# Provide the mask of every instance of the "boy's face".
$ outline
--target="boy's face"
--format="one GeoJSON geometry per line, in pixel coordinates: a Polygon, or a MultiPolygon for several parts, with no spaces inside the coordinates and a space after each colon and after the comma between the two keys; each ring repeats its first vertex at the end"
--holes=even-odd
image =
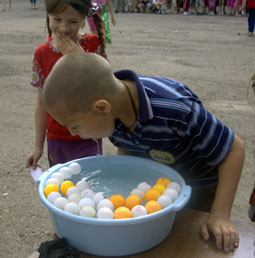
{"type": "Polygon", "coordinates": [[[59,110],[56,109],[51,112],[49,112],[55,120],[56,120],[62,125],[68,128],[69,131],[73,136],[78,135],[82,138],[87,139],[97,139],[105,137],[108,137],[112,135],[114,130],[114,120],[110,114],[101,113],[91,111],[91,112],[71,114],[67,111],[59,110]]]}

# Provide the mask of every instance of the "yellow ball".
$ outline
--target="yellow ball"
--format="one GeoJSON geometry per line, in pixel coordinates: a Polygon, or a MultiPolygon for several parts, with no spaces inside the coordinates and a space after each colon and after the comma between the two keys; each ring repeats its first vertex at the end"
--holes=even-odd
{"type": "Polygon", "coordinates": [[[162,184],[158,184],[160,183],[156,184],[153,186],[153,189],[159,191],[162,195],[165,190],[167,188],[162,184]]]}
{"type": "Polygon", "coordinates": [[[72,181],[68,180],[65,181],[61,184],[60,189],[62,193],[62,194],[66,195],[67,192],[69,188],[74,186],[74,183],[72,181]]]}
{"type": "Polygon", "coordinates": [[[126,207],[131,210],[134,206],[139,205],[141,205],[142,201],[140,197],[136,195],[130,195],[126,198],[125,205],[126,207]]]}
{"type": "Polygon", "coordinates": [[[161,195],[159,191],[154,189],[148,189],[150,190],[146,191],[144,196],[146,201],[149,202],[147,201],[153,200],[157,200],[160,195],[161,195]]]}
{"type": "Polygon", "coordinates": [[[149,215],[150,214],[156,212],[162,209],[162,208],[161,204],[157,201],[153,200],[150,201],[145,204],[145,207],[149,215]]]}
{"type": "Polygon", "coordinates": [[[48,184],[44,189],[44,193],[46,197],[52,192],[59,192],[59,189],[57,185],[53,184],[48,184]]]}
{"type": "Polygon", "coordinates": [[[116,209],[114,213],[114,218],[116,219],[120,219],[131,218],[132,216],[132,214],[130,210],[126,207],[120,207],[116,209]]]}
{"type": "Polygon", "coordinates": [[[162,177],[158,178],[158,179],[156,183],[157,184],[163,184],[166,188],[167,186],[171,181],[169,178],[166,177],[162,177]]]}
{"type": "Polygon", "coordinates": [[[115,210],[116,209],[120,207],[125,205],[125,198],[120,194],[115,194],[116,195],[112,195],[110,198],[110,200],[113,204],[115,210]]]}

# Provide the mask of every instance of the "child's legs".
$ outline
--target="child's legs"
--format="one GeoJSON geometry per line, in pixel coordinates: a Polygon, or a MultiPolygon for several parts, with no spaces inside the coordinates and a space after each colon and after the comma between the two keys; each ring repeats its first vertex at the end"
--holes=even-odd
{"type": "Polygon", "coordinates": [[[248,19],[248,28],[249,32],[254,32],[255,20],[255,9],[248,9],[249,14],[248,19]]]}
{"type": "Polygon", "coordinates": [[[187,12],[188,12],[189,8],[189,0],[184,0],[184,11],[187,12]]]}
{"type": "Polygon", "coordinates": [[[208,0],[208,5],[209,11],[215,11],[216,7],[216,0],[208,0]]]}
{"type": "Polygon", "coordinates": [[[215,197],[217,186],[212,186],[214,187],[209,187],[201,189],[194,189],[192,187],[192,191],[190,199],[188,203],[185,207],[188,208],[197,210],[201,211],[210,212],[211,207],[213,203],[215,197]]]}
{"type": "Polygon", "coordinates": [[[57,140],[51,139],[47,139],[48,147],[48,159],[50,166],[50,167],[59,163],[65,163],[72,160],[84,157],[98,155],[102,155],[102,141],[100,138],[97,142],[94,140],[88,139],[90,140],[73,141],[57,140]]]}

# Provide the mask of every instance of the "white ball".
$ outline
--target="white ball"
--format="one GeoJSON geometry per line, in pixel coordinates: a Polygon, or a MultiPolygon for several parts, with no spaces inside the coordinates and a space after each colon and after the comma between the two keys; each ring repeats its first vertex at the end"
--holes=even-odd
{"type": "Polygon", "coordinates": [[[67,198],[63,197],[60,197],[56,199],[54,203],[54,206],[58,207],[60,209],[64,210],[65,205],[69,202],[68,201],[67,198]]]}
{"type": "Polygon", "coordinates": [[[67,191],[66,195],[67,195],[68,198],[70,195],[75,193],[80,195],[81,193],[80,189],[78,187],[74,186],[70,187],[67,191]]]}
{"type": "Polygon", "coordinates": [[[114,211],[114,207],[112,202],[108,199],[104,199],[100,201],[99,202],[97,205],[97,210],[98,210],[103,207],[105,207],[109,208],[113,211],[114,211]]]}
{"type": "Polygon", "coordinates": [[[130,193],[130,195],[136,195],[140,197],[142,199],[144,199],[144,191],[140,190],[142,189],[137,188],[133,189],[130,193]]]}
{"type": "Polygon", "coordinates": [[[95,209],[90,206],[86,206],[82,208],[81,207],[80,213],[79,211],[80,216],[94,218],[96,217],[96,213],[95,209]]]}
{"type": "Polygon", "coordinates": [[[86,190],[84,189],[89,189],[90,187],[90,186],[87,181],[83,180],[78,181],[76,184],[76,188],[77,186],[80,190],[81,191],[86,190]]]}
{"type": "Polygon", "coordinates": [[[51,184],[53,184],[59,186],[60,184],[59,180],[56,178],[50,178],[46,181],[46,185],[51,184]]]}
{"type": "Polygon", "coordinates": [[[97,213],[97,218],[104,219],[113,219],[114,214],[112,210],[110,208],[106,207],[103,207],[99,209],[97,213]]]}
{"type": "Polygon", "coordinates": [[[52,174],[51,177],[51,178],[55,178],[58,179],[60,185],[64,180],[64,179],[61,173],[60,172],[56,172],[52,174]]]}
{"type": "Polygon", "coordinates": [[[75,202],[68,202],[65,206],[64,210],[67,212],[74,214],[79,215],[80,209],[79,205],[75,202]]]}
{"type": "Polygon", "coordinates": [[[164,195],[168,195],[171,199],[173,203],[178,197],[178,193],[175,189],[169,188],[167,188],[163,193],[164,195]]]}
{"type": "Polygon", "coordinates": [[[84,198],[89,198],[93,199],[94,195],[94,192],[90,189],[86,189],[81,192],[81,197],[84,198]]]}
{"type": "Polygon", "coordinates": [[[164,208],[171,204],[172,202],[171,198],[167,195],[165,194],[161,195],[160,195],[157,200],[161,205],[163,209],[164,208]]]}
{"type": "Polygon", "coordinates": [[[170,182],[167,186],[167,188],[171,188],[176,190],[178,193],[179,195],[181,191],[181,187],[179,183],[175,182],[170,182]]]}
{"type": "Polygon", "coordinates": [[[103,192],[99,192],[95,193],[95,194],[93,198],[93,200],[94,200],[97,205],[101,200],[106,199],[108,198],[107,194],[103,192]]]}
{"type": "Polygon", "coordinates": [[[75,162],[74,162],[70,164],[69,167],[71,171],[72,174],[74,175],[78,175],[81,171],[81,167],[79,163],[75,162]]]}
{"type": "Polygon", "coordinates": [[[148,213],[145,207],[141,205],[138,205],[134,206],[131,210],[132,216],[134,217],[138,217],[147,215],[148,213]]]}
{"type": "Polygon", "coordinates": [[[95,209],[96,206],[94,200],[93,200],[90,198],[84,198],[80,200],[79,203],[80,208],[82,208],[86,206],[89,206],[95,209]]]}
{"type": "Polygon", "coordinates": [[[61,197],[61,194],[58,192],[51,192],[47,197],[48,200],[53,204],[54,204],[55,200],[60,197],[61,197]]]}
{"type": "Polygon", "coordinates": [[[79,201],[83,198],[79,195],[81,194],[73,193],[75,194],[71,194],[68,198],[68,202],[72,202],[79,203],[79,201]]]}
{"type": "Polygon", "coordinates": [[[67,167],[62,167],[59,171],[64,179],[68,179],[72,177],[72,173],[70,169],[67,167]]]}
{"type": "Polygon", "coordinates": [[[144,192],[149,191],[147,190],[151,189],[151,185],[150,185],[146,182],[142,182],[138,184],[137,188],[143,191],[144,192]]]}

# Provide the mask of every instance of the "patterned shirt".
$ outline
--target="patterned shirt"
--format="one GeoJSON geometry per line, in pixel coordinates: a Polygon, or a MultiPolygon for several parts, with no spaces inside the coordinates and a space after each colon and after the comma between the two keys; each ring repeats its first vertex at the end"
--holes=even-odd
{"type": "Polygon", "coordinates": [[[122,70],[115,73],[116,77],[121,80],[131,80],[136,83],[139,100],[139,118],[132,136],[122,123],[118,120],[115,121],[115,129],[113,135],[109,137],[111,141],[115,146],[126,149],[131,155],[150,158],[169,165],[183,176],[187,183],[195,187],[204,187],[216,185],[218,178],[218,171],[217,166],[223,161],[230,151],[234,139],[234,135],[233,131],[222,123],[213,115],[205,109],[197,96],[185,85],[177,81],[168,78],[150,77],[135,74],[132,70],[122,70]]]}

